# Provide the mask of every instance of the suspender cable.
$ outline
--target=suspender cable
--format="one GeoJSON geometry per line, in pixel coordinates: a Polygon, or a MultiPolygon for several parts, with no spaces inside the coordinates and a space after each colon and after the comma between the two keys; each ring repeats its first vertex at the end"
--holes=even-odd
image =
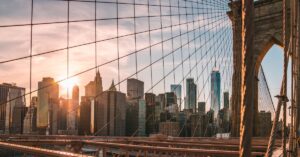
{"type": "MultiPolygon", "coordinates": [[[[173,37],[173,16],[170,16],[170,23],[171,33],[171,37],[173,37]]],[[[175,65],[175,57],[173,53],[172,56],[172,61],[173,65],[172,63],[173,69],[174,69],[175,65]]],[[[171,4],[171,0],[169,0],[169,3],[170,15],[172,15],[172,10],[173,8],[171,4]]],[[[174,82],[173,81],[174,85],[176,81],[176,75],[175,70],[173,73],[173,80],[174,82]]],[[[172,46],[172,52],[174,49],[174,42],[173,38],[171,42],[172,46]]],[[[179,109],[181,110],[181,106],[179,109]]],[[[181,97],[180,99],[182,99],[181,97]]]]}
{"type": "MultiPolygon", "coordinates": [[[[160,14],[160,20],[161,36],[161,41],[162,41],[164,40],[163,27],[162,11],[162,3],[160,0],[160,8],[159,6],[160,14]]],[[[166,80],[165,75],[165,58],[163,57],[162,61],[163,69],[162,67],[164,80],[163,83],[164,93],[166,93],[166,82],[165,78],[166,80]]],[[[164,42],[161,43],[161,48],[162,56],[164,56],[164,42]]]]}
{"type": "MultiPolygon", "coordinates": [[[[133,17],[134,23],[134,45],[135,53],[137,50],[137,37],[136,24],[137,26],[136,21],[136,0],[134,0],[134,5],[133,3],[134,11],[134,19],[133,17]]],[[[138,68],[138,59],[137,54],[136,52],[135,54],[135,65],[136,79],[138,79],[138,72],[137,74],[138,68]]]]}
{"type": "MultiPolygon", "coordinates": [[[[117,62],[118,72],[118,82],[120,82],[120,53],[119,38],[120,40],[119,33],[119,0],[116,0],[116,8],[117,24],[117,54],[118,58],[117,62]]],[[[118,90],[120,91],[120,83],[118,86],[118,90]]]]}
{"type": "MultiPolygon", "coordinates": [[[[286,55],[283,56],[285,56],[284,67],[284,74],[281,87],[280,93],[281,95],[277,97],[279,98],[275,115],[273,122],[273,124],[272,128],[268,145],[268,148],[265,156],[267,157],[271,157],[273,154],[276,137],[278,123],[280,115],[281,109],[281,107],[285,101],[285,104],[288,100],[286,96],[284,95],[285,85],[287,78],[287,73],[288,59],[286,55]]],[[[288,54],[289,50],[288,50],[286,54],[288,54]]]]}
{"type": "Polygon", "coordinates": [[[30,87],[29,87],[30,92],[29,97],[30,101],[29,99],[30,107],[29,106],[30,117],[30,123],[29,127],[30,127],[29,131],[32,131],[32,120],[31,122],[32,116],[32,114],[33,110],[32,112],[33,107],[32,100],[32,62],[33,46],[33,21],[34,5],[34,0],[31,0],[31,18],[30,22],[31,20],[30,31],[30,74],[29,79],[30,83],[29,81],[30,87]]]}
{"type": "MultiPolygon", "coordinates": [[[[153,73],[152,60],[152,48],[151,44],[152,46],[151,37],[151,29],[150,25],[151,27],[150,12],[150,0],[147,1],[148,7],[147,5],[148,9],[148,31],[147,29],[148,33],[149,47],[149,51],[150,59],[149,57],[150,63],[150,73],[151,83],[151,87],[153,87],[153,73]]],[[[153,92],[153,88],[152,89],[152,94],[153,92]]]]}

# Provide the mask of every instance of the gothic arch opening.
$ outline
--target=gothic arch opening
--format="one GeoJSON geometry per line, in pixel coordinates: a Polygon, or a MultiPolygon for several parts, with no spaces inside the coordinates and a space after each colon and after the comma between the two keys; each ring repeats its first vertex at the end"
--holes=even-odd
{"type": "MultiPolygon", "coordinates": [[[[256,58],[255,71],[256,76],[259,72],[259,70],[263,61],[267,54],[268,56],[269,52],[272,53],[272,51],[270,51],[275,49],[273,48],[281,49],[282,54],[283,56],[283,52],[282,43],[275,38],[274,37],[270,38],[267,42],[260,44],[264,46],[256,46],[258,47],[262,47],[262,49],[256,54],[258,54],[256,58]]],[[[282,57],[282,61],[283,63],[283,59],[282,57]]]]}
{"type": "MultiPolygon", "coordinates": [[[[266,46],[268,47],[262,51],[259,55],[261,55],[257,58],[256,69],[256,75],[258,79],[257,86],[257,105],[258,113],[257,117],[258,125],[262,125],[264,127],[258,126],[256,131],[258,136],[268,137],[270,133],[272,126],[272,121],[274,117],[274,113],[277,106],[278,101],[275,96],[280,94],[281,85],[283,76],[284,55],[283,48],[278,44],[274,43],[266,46]]],[[[290,77],[290,69],[288,75],[290,77]]],[[[288,95],[289,97],[289,92],[288,95]]]]}
{"type": "MultiPolygon", "coordinates": [[[[269,90],[272,97],[273,102],[276,103],[273,105],[277,104],[277,99],[276,99],[273,97],[279,94],[280,94],[281,82],[282,82],[283,74],[283,67],[284,63],[283,62],[284,56],[283,49],[280,47],[276,45],[273,45],[264,57],[260,67],[261,67],[258,73],[258,76],[262,75],[262,73],[263,73],[266,79],[268,86],[268,90],[269,90]]],[[[262,85],[263,82],[262,83],[260,80],[259,85],[262,85]]],[[[263,93],[258,93],[261,94],[263,93]]]]}

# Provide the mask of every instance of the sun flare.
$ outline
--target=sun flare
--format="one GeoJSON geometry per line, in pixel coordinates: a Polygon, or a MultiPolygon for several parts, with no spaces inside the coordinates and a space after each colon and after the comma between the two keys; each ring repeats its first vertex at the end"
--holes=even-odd
{"type": "Polygon", "coordinates": [[[78,85],[79,80],[77,79],[79,78],[70,78],[66,80],[61,82],[60,85],[66,90],[70,90],[71,89],[76,85],[78,85]]]}

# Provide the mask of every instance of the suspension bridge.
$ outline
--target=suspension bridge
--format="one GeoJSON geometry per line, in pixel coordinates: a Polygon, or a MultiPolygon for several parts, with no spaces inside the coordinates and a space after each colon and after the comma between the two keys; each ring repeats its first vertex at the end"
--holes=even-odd
{"type": "Polygon", "coordinates": [[[297,157],[299,144],[299,71],[299,19],[300,3],[296,0],[213,0],[34,0],[22,1],[6,0],[0,2],[0,78],[1,83],[15,82],[15,84],[0,84],[0,154],[7,156],[127,156],[246,156],[286,156],[297,157]],[[284,53],[283,78],[277,104],[274,104],[267,77],[261,63],[270,48],[276,44],[283,48],[284,53]],[[288,80],[288,73],[291,73],[291,80],[288,80]]]}

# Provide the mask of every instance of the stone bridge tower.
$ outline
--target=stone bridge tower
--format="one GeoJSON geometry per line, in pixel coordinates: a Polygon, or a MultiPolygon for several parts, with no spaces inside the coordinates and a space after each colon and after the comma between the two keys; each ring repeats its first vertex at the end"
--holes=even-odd
{"type": "MultiPolygon", "coordinates": [[[[275,44],[276,44],[282,47],[283,45],[282,40],[283,42],[283,13],[282,0],[257,0],[254,5],[255,9],[254,30],[254,47],[255,69],[256,76],[258,75],[259,70],[262,61],[264,57],[270,48],[275,44]]],[[[240,119],[241,96],[242,83],[241,78],[243,73],[242,68],[242,29],[241,6],[241,1],[234,1],[229,4],[231,11],[227,13],[232,22],[233,34],[233,64],[234,68],[232,88],[232,121],[231,132],[232,136],[239,136],[240,132],[240,119]]],[[[254,122],[253,133],[254,136],[258,136],[258,129],[257,124],[259,123],[258,116],[258,83],[259,81],[257,77],[254,77],[257,79],[254,79],[255,84],[254,91],[255,89],[254,109],[254,113],[253,117],[254,122]]],[[[289,29],[285,30],[286,38],[289,38],[289,29]]],[[[286,28],[290,28],[289,23],[286,28]]]]}

